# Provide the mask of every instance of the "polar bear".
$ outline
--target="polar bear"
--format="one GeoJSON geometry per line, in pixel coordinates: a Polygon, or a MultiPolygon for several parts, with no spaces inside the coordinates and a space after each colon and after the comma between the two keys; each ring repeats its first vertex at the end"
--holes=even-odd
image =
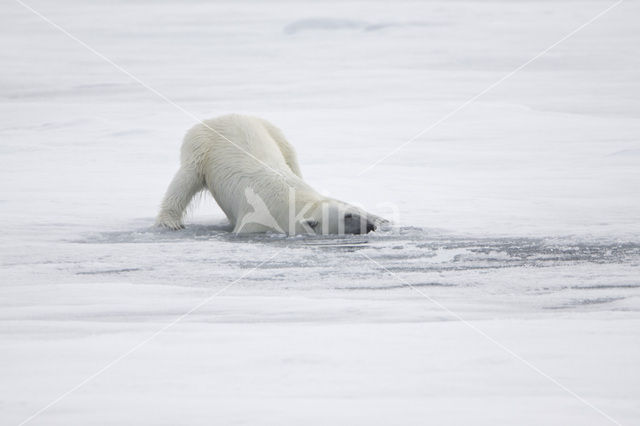
{"type": "Polygon", "coordinates": [[[158,226],[174,229],[183,228],[182,219],[187,206],[195,195],[203,189],[208,189],[228,218],[235,233],[250,233],[273,232],[293,234],[358,234],[372,232],[385,220],[344,202],[321,195],[303,180],[295,151],[279,129],[267,121],[256,117],[232,114],[201,122],[187,132],[181,148],[181,166],[170,184],[162,202],[156,222],[158,226]]]}

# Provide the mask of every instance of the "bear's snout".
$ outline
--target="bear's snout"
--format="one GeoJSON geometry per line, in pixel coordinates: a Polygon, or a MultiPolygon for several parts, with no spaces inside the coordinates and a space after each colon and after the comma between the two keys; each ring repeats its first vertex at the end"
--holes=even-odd
{"type": "Polygon", "coordinates": [[[344,217],[344,234],[366,234],[377,229],[377,225],[366,217],[356,213],[347,213],[344,217]]]}

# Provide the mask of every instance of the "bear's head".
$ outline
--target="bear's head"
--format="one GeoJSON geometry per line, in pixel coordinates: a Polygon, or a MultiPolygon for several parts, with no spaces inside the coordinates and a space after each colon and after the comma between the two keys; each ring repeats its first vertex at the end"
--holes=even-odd
{"type": "Polygon", "coordinates": [[[320,235],[351,234],[365,234],[376,230],[379,224],[385,220],[370,214],[354,206],[336,200],[328,199],[317,203],[301,221],[295,228],[301,227],[298,233],[303,233],[320,235]]]}

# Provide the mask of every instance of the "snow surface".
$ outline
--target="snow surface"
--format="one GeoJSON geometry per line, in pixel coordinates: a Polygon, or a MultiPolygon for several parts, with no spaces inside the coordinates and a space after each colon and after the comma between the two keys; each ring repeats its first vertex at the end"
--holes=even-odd
{"type": "Polygon", "coordinates": [[[0,8],[0,209],[3,230],[0,236],[0,424],[58,425],[185,424],[310,425],[613,424],[637,424],[640,420],[640,125],[640,3],[627,0],[365,174],[359,172],[614,3],[609,1],[497,2],[97,2],[33,0],[31,6],[199,118],[239,111],[262,116],[279,125],[297,148],[305,178],[317,188],[395,220],[396,228],[366,236],[327,238],[230,235],[223,215],[210,198],[202,200],[181,232],[162,232],[151,227],[162,195],[177,166],[180,138],[196,120],[164,101],[14,1],[3,2],[0,8]],[[153,334],[223,289],[227,289],[161,334],[153,334]],[[35,417],[29,417],[90,376],[90,380],[35,417]],[[91,376],[134,347],[138,349],[98,375],[91,376]]]}

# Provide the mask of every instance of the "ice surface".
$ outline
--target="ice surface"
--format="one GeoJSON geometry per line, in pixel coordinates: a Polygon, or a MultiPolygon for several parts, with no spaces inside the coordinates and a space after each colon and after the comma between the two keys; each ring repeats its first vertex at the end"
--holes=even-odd
{"type": "Polygon", "coordinates": [[[640,68],[638,2],[625,1],[443,123],[359,177],[359,172],[594,16],[614,2],[191,2],[33,2],[28,4],[199,118],[240,111],[265,117],[280,126],[298,150],[304,178],[320,190],[395,220],[397,227],[365,236],[325,238],[232,235],[216,204],[205,197],[193,211],[184,230],[169,233],[151,227],[161,197],[177,166],[180,139],[194,121],[14,1],[0,5],[0,213],[4,226],[0,238],[0,424],[18,424],[217,292],[225,291],[34,418],[27,424],[58,425],[81,424],[419,425],[430,424],[611,424],[637,424],[640,418],[640,68]]]}

